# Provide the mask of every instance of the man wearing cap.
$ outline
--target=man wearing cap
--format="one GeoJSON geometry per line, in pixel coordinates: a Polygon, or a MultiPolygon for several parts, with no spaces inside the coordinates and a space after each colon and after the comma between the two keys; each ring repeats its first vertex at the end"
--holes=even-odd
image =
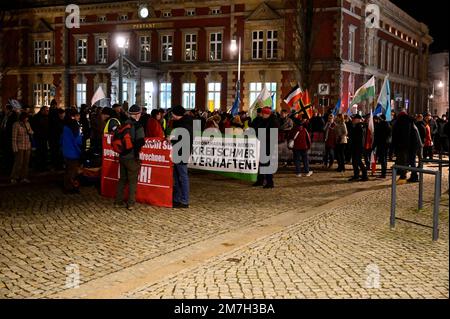
{"type": "Polygon", "coordinates": [[[134,149],[129,152],[120,155],[119,159],[120,163],[120,178],[117,187],[117,194],[116,196],[115,207],[127,207],[129,211],[134,209],[136,191],[140,166],[139,153],[142,147],[145,143],[145,136],[144,129],[138,122],[141,115],[141,108],[136,105],[132,105],[128,111],[130,118],[124,123],[132,125],[131,126],[130,134],[134,149]],[[126,206],[123,201],[124,195],[124,189],[127,181],[129,185],[129,191],[128,202],[126,206]]]}
{"type": "Polygon", "coordinates": [[[352,164],[354,173],[353,177],[348,180],[351,181],[358,181],[356,180],[364,181],[368,181],[367,170],[365,165],[363,164],[362,159],[364,147],[364,138],[365,134],[364,129],[362,123],[362,119],[361,115],[357,114],[353,118],[352,123],[353,121],[353,126],[351,132],[351,136],[352,144],[351,148],[352,154],[352,164]],[[360,176],[360,169],[361,171],[361,179],[360,176]]]}
{"type": "Polygon", "coordinates": [[[174,162],[173,175],[174,180],[173,193],[173,208],[189,208],[189,183],[188,168],[187,166],[191,152],[193,143],[193,118],[186,114],[186,110],[181,105],[177,105],[172,110],[173,129],[171,133],[170,139],[174,149],[178,149],[178,153],[171,155],[174,162]],[[186,135],[183,135],[183,128],[189,135],[189,139],[185,141],[186,135]]]}
{"type": "MultiPolygon", "coordinates": [[[[262,116],[261,120],[254,129],[255,129],[257,137],[259,138],[259,130],[266,130],[266,142],[261,144],[266,146],[265,149],[261,149],[261,153],[264,152],[266,156],[270,156],[271,160],[273,159],[272,152],[273,150],[278,148],[278,133],[275,140],[271,140],[270,129],[279,129],[279,123],[276,117],[272,113],[271,107],[264,107],[261,112],[262,116]],[[274,143],[275,147],[272,146],[274,143]]],[[[266,189],[270,189],[274,188],[273,174],[261,174],[259,171],[258,174],[257,181],[252,185],[255,187],[262,186],[266,189]]],[[[272,163],[260,163],[260,170],[261,172],[261,167],[268,167],[272,163]]]]}

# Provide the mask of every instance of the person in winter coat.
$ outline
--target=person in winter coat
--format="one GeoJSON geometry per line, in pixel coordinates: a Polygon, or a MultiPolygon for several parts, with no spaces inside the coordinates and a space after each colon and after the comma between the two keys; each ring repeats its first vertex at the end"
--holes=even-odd
{"type": "Polygon", "coordinates": [[[76,178],[78,174],[80,166],[80,161],[82,154],[82,146],[83,140],[81,127],[79,123],[80,114],[76,109],[72,109],[63,130],[61,141],[62,150],[66,168],[65,167],[64,184],[64,192],[67,194],[72,194],[79,193],[79,183],[76,178]]]}
{"type": "Polygon", "coordinates": [[[257,123],[257,127],[254,128],[256,132],[257,136],[261,143],[261,149],[260,153],[265,155],[266,157],[270,157],[270,162],[264,163],[260,163],[260,171],[258,173],[257,181],[252,185],[255,187],[262,186],[266,189],[270,189],[274,188],[273,174],[262,174],[261,170],[265,170],[272,165],[273,157],[273,153],[278,146],[278,133],[275,141],[271,137],[271,129],[279,130],[279,122],[276,116],[272,112],[271,107],[263,107],[261,113],[262,115],[260,120],[257,123]],[[261,140],[262,136],[260,134],[261,130],[265,130],[265,141],[261,140]],[[265,144],[265,148],[263,147],[265,144]]]}
{"type": "MultiPolygon", "coordinates": [[[[418,129],[413,120],[406,112],[406,110],[402,110],[398,115],[392,129],[392,146],[393,146],[396,158],[396,165],[408,166],[415,167],[416,158],[417,154],[422,147],[422,144],[418,129]]],[[[400,177],[397,183],[399,184],[403,184],[407,182],[407,172],[403,170],[399,170],[400,177]]],[[[417,181],[417,173],[412,173],[409,181],[413,182],[417,181]]]]}
{"type": "Polygon", "coordinates": [[[431,117],[427,116],[425,120],[425,136],[423,140],[423,158],[426,159],[433,159],[433,142],[431,129],[430,122],[431,117]]]}
{"type": "Polygon", "coordinates": [[[145,136],[149,138],[163,138],[165,137],[163,129],[161,125],[161,117],[162,115],[159,110],[155,109],[151,111],[151,117],[148,119],[147,124],[145,128],[145,136]]]}
{"type": "Polygon", "coordinates": [[[37,114],[33,116],[30,123],[32,128],[34,132],[34,140],[36,144],[36,166],[39,171],[45,171],[47,168],[48,146],[49,136],[49,108],[46,106],[42,106],[37,114]]]}
{"type": "Polygon", "coordinates": [[[31,137],[33,133],[32,129],[28,121],[30,116],[25,112],[21,112],[19,116],[19,120],[13,124],[12,133],[12,147],[14,155],[14,163],[11,175],[11,184],[16,184],[20,180],[25,183],[31,183],[28,179],[29,162],[31,154],[31,137]]]}
{"type": "Polygon", "coordinates": [[[342,114],[338,114],[336,120],[336,125],[334,130],[336,139],[335,152],[336,158],[338,163],[337,172],[345,172],[345,149],[347,144],[348,134],[346,125],[344,121],[344,117],[342,114]]]}
{"type": "Polygon", "coordinates": [[[358,113],[352,118],[353,125],[351,133],[352,147],[351,145],[352,155],[352,164],[354,173],[353,177],[348,180],[351,181],[358,181],[356,180],[364,181],[368,181],[367,170],[365,165],[363,164],[362,159],[364,147],[364,140],[365,132],[363,126],[361,122],[362,118],[358,113]],[[360,170],[361,172],[361,178],[360,175],[360,170]]]}
{"type": "Polygon", "coordinates": [[[387,159],[388,155],[389,143],[391,136],[391,128],[389,124],[386,120],[386,117],[383,113],[380,117],[376,118],[374,128],[375,128],[374,135],[374,140],[372,148],[376,151],[376,155],[381,166],[381,173],[380,178],[386,178],[387,166],[387,159]]]}
{"type": "Polygon", "coordinates": [[[294,144],[293,151],[294,161],[296,169],[296,176],[299,177],[305,176],[310,177],[313,173],[309,168],[309,161],[308,152],[311,147],[311,139],[308,131],[306,127],[308,116],[304,114],[301,121],[298,121],[297,124],[291,132],[289,136],[289,140],[294,140],[294,144]],[[301,161],[303,164],[303,175],[301,169],[301,161]]]}
{"type": "Polygon", "coordinates": [[[327,122],[325,125],[325,144],[324,165],[325,169],[326,167],[331,168],[333,164],[335,157],[336,138],[336,134],[335,130],[336,124],[334,121],[334,117],[331,113],[328,116],[327,122]]]}

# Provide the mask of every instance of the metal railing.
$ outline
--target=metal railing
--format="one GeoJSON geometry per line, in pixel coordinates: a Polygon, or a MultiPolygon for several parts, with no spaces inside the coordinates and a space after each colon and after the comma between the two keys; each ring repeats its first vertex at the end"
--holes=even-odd
{"type": "MultiPolygon", "coordinates": [[[[391,204],[390,227],[394,229],[396,220],[402,220],[402,221],[433,229],[432,237],[433,241],[438,240],[439,236],[439,230],[438,226],[439,218],[439,209],[441,194],[441,187],[442,169],[442,165],[440,170],[436,170],[424,169],[423,167],[415,168],[406,166],[394,165],[392,168],[392,181],[391,204]],[[435,175],[434,192],[433,220],[433,225],[432,227],[396,217],[396,204],[397,184],[396,186],[397,172],[399,170],[409,171],[419,173],[419,209],[423,209],[423,174],[435,175]]],[[[434,161],[433,159],[428,161],[434,161]]]]}

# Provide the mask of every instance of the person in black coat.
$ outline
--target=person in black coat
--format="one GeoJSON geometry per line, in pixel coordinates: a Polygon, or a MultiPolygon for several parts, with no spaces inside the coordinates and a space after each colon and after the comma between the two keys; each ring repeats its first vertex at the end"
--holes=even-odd
{"type": "Polygon", "coordinates": [[[379,117],[374,117],[375,123],[374,140],[372,148],[376,150],[376,154],[378,159],[381,166],[382,171],[380,177],[382,178],[386,178],[387,166],[387,160],[388,154],[389,142],[391,138],[391,128],[389,124],[386,120],[386,116],[384,114],[379,117]]]}
{"type": "Polygon", "coordinates": [[[352,164],[354,173],[353,177],[348,180],[350,181],[358,181],[356,180],[364,181],[368,181],[367,171],[366,167],[363,163],[362,159],[364,147],[364,141],[365,131],[361,122],[363,118],[357,114],[353,118],[352,123],[353,121],[353,126],[351,132],[351,137],[352,143],[351,147],[352,153],[352,164]],[[361,178],[360,175],[360,170],[361,172],[361,178]]]}
{"type": "Polygon", "coordinates": [[[48,146],[49,138],[49,108],[46,106],[42,106],[37,114],[33,116],[30,122],[32,129],[34,133],[34,138],[36,145],[36,163],[38,171],[45,171],[47,168],[48,146]]]}
{"type": "Polygon", "coordinates": [[[262,110],[262,115],[261,120],[257,123],[257,127],[254,127],[257,136],[260,141],[262,146],[260,153],[263,154],[263,153],[271,158],[269,163],[260,163],[260,168],[258,174],[257,181],[252,185],[256,187],[259,186],[263,186],[263,188],[268,189],[274,188],[273,174],[261,174],[261,167],[264,170],[277,163],[273,163],[273,155],[274,151],[277,151],[278,145],[278,134],[275,135],[273,140],[270,133],[271,129],[279,129],[279,122],[276,116],[272,112],[271,107],[264,107],[262,110]],[[265,135],[266,141],[261,141],[262,136],[259,134],[261,130],[265,130],[265,135]],[[266,148],[263,148],[264,144],[266,148]]]}

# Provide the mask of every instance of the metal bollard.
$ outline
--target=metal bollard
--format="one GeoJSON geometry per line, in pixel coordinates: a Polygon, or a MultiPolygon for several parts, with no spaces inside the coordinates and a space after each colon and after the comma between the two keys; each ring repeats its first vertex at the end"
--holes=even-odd
{"type": "Polygon", "coordinates": [[[396,190],[396,182],[397,172],[397,168],[394,166],[392,169],[392,181],[391,200],[391,208],[390,223],[390,227],[393,228],[395,227],[395,218],[396,190]]]}
{"type": "Polygon", "coordinates": [[[441,193],[440,191],[441,189],[441,175],[440,173],[436,175],[435,182],[435,194],[434,198],[433,217],[433,241],[437,241],[439,236],[439,230],[438,226],[439,218],[439,209],[441,193]]]}
{"type": "MultiPolygon", "coordinates": [[[[418,205],[418,209],[421,210],[423,209],[423,191],[424,187],[423,185],[424,179],[424,175],[421,171],[419,174],[419,194],[418,205]]],[[[421,160],[420,164],[420,168],[423,168],[423,163],[421,160]]]]}

